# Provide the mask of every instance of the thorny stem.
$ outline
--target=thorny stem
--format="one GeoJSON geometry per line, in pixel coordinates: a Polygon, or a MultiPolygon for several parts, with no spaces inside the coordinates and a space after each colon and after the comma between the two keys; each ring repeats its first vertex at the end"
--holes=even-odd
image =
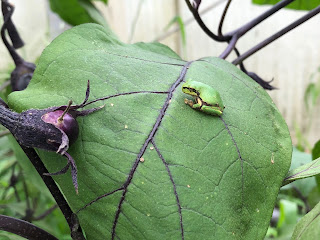
{"type": "Polygon", "coordinates": [[[244,60],[255,53],[256,52],[266,46],[272,42],[285,34],[301,24],[318,14],[320,11],[320,6],[318,6],[299,19],[294,22],[281,30],[258,44],[241,55],[232,62],[235,65],[239,64],[244,60]]]}
{"type": "Polygon", "coordinates": [[[229,7],[232,0],[228,0],[228,1],[224,9],[224,11],[221,18],[218,29],[218,34],[219,36],[223,36],[222,32],[222,28],[225,17],[229,7]]]}

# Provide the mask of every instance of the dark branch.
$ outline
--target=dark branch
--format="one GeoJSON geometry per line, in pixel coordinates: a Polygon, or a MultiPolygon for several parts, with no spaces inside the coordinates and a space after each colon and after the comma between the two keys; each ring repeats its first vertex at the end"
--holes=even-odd
{"type": "Polygon", "coordinates": [[[237,35],[234,35],[231,40],[230,42],[229,40],[229,44],[228,46],[224,51],[219,57],[219,58],[224,59],[226,58],[235,47],[236,43],[237,43],[238,39],[237,35]]]}
{"type": "MultiPolygon", "coordinates": [[[[62,212],[69,226],[71,231],[75,227],[73,226],[72,217],[73,213],[72,211],[58,187],[52,178],[52,177],[47,176],[43,175],[43,173],[47,173],[48,171],[37,154],[34,149],[25,147],[20,145],[23,150],[41,177],[48,188],[50,192],[54,198],[62,212]]],[[[81,229],[82,228],[78,228],[79,234],[82,234],[81,229]]]]}
{"type": "Polygon", "coordinates": [[[271,8],[262,14],[246,24],[239,28],[225,35],[231,37],[235,35],[239,35],[237,36],[240,37],[259,24],[272,15],[289,4],[295,0],[284,0],[280,2],[271,7],[271,8]]]}
{"type": "Polygon", "coordinates": [[[240,37],[241,37],[250,30],[269,17],[287,5],[294,1],[295,0],[284,0],[276,4],[264,13],[254,19],[236,30],[232,32],[225,35],[225,37],[231,37],[231,41],[230,41],[228,46],[224,51],[219,57],[223,59],[225,59],[230,53],[234,48],[236,44],[240,37]]]}
{"type": "Polygon", "coordinates": [[[294,22],[281,30],[255,46],[243,54],[241,55],[232,62],[235,66],[236,65],[240,63],[247,58],[252,55],[259,50],[266,46],[272,42],[285,34],[301,24],[318,14],[320,11],[320,6],[318,6],[299,19],[294,22]]]}
{"type": "Polygon", "coordinates": [[[232,0],[228,0],[228,1],[225,7],[222,15],[220,21],[218,29],[218,34],[219,36],[223,36],[222,32],[222,28],[225,17],[229,7],[232,0]]]}
{"type": "Polygon", "coordinates": [[[0,230],[10,232],[28,239],[35,240],[39,239],[54,240],[58,240],[58,239],[49,233],[38,227],[28,222],[18,219],[2,215],[0,215],[0,230]]]}
{"type": "MultiPolygon", "coordinates": [[[[14,48],[16,49],[20,48],[24,46],[24,43],[19,34],[11,18],[8,21],[7,26],[7,30],[11,40],[14,48]]],[[[6,0],[2,0],[2,9],[3,15],[6,15],[8,11],[7,5],[9,5],[8,1],[6,0]]]]}
{"type": "Polygon", "coordinates": [[[5,31],[7,30],[10,31],[8,29],[12,23],[11,18],[14,11],[14,6],[6,1],[2,1],[2,10],[4,22],[2,27],[1,30],[1,36],[3,41],[11,56],[14,61],[16,66],[23,63],[24,62],[23,60],[15,50],[15,49],[7,40],[5,35],[5,31]]]}
{"type": "Polygon", "coordinates": [[[237,29],[225,35],[222,34],[222,26],[228,9],[231,2],[231,0],[228,1],[221,18],[218,30],[218,35],[214,34],[203,22],[198,11],[200,1],[199,4],[192,5],[189,0],[185,0],[187,5],[189,9],[192,13],[195,19],[204,32],[211,38],[216,41],[221,42],[229,42],[229,45],[219,57],[225,59],[230,53],[234,48],[236,44],[240,37],[241,37],[250,30],[273,14],[295,0],[284,0],[276,4],[264,13],[259,16],[248,23],[237,29]]]}
{"type": "MultiPolygon", "coordinates": [[[[266,81],[264,80],[255,73],[253,72],[248,72],[244,66],[244,65],[242,61],[239,65],[240,65],[240,69],[255,81],[261,86],[265,89],[269,90],[278,89],[269,84],[273,81],[273,79],[270,81],[266,81]]],[[[237,56],[240,56],[240,54],[237,48],[234,48],[234,50],[237,56]]]]}
{"type": "Polygon", "coordinates": [[[204,23],[202,20],[198,11],[198,8],[194,8],[190,2],[189,0],[185,0],[186,3],[189,9],[192,13],[195,19],[198,23],[199,25],[206,34],[211,38],[216,41],[221,42],[229,41],[232,38],[228,36],[218,36],[211,31],[204,23]]]}
{"type": "MultiPolygon", "coordinates": [[[[153,41],[160,41],[171,35],[176,32],[180,31],[180,27],[178,26],[169,31],[166,31],[166,33],[162,34],[154,39],[153,41]]],[[[215,2],[199,12],[199,14],[203,16],[204,15],[208,13],[211,9],[213,9],[218,6],[224,2],[226,1],[224,0],[220,0],[216,2],[215,2]]],[[[195,21],[194,17],[191,17],[184,21],[183,23],[185,27],[189,25],[195,21]]]]}

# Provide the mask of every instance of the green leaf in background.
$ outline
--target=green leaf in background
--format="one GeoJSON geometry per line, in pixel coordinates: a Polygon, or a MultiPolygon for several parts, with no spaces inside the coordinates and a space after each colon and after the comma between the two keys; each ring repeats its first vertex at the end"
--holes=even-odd
{"type": "MultiPolygon", "coordinates": [[[[279,189],[290,165],[292,146],[288,129],[281,115],[266,92],[250,78],[232,64],[217,58],[206,58],[187,63],[165,46],[157,43],[147,44],[141,43],[132,45],[121,43],[111,32],[96,24],[84,24],[67,31],[54,40],[44,51],[30,84],[26,90],[9,94],[9,106],[17,111],[34,108],[64,105],[71,99],[77,104],[84,100],[87,80],[91,83],[90,100],[116,94],[120,95],[101,102],[94,103],[91,107],[106,105],[103,109],[88,116],[78,118],[80,129],[79,138],[68,151],[74,158],[78,167],[79,195],[75,193],[70,173],[53,177],[59,185],[72,209],[77,213],[88,240],[110,239],[113,234],[116,239],[182,239],[232,239],[262,239],[266,233],[279,189]],[[190,78],[212,86],[219,91],[226,107],[221,118],[195,111],[184,103],[185,94],[181,91],[182,81],[190,78]],[[146,93],[121,95],[133,91],[154,91],[167,93],[146,93]]],[[[65,167],[66,159],[54,153],[38,150],[39,155],[51,173],[65,167]]]]}
{"type": "Polygon", "coordinates": [[[281,199],[279,203],[280,216],[278,222],[277,227],[279,230],[279,234],[282,236],[291,236],[294,228],[299,218],[298,210],[298,206],[297,203],[283,199],[281,199]]]}
{"type": "MultiPolygon", "coordinates": [[[[2,181],[2,177],[12,171],[12,168],[15,163],[15,158],[10,147],[7,136],[4,136],[0,138],[0,167],[1,171],[0,172],[0,178],[2,181]]],[[[0,193],[0,197],[2,194],[1,195],[3,188],[1,188],[0,193]]],[[[0,184],[1,186],[1,181],[0,184]]]]}
{"type": "MultiPolygon", "coordinates": [[[[316,143],[315,144],[312,150],[312,159],[315,160],[315,159],[320,158],[320,140],[316,143]]],[[[320,175],[318,175],[314,178],[316,178],[317,185],[318,187],[319,192],[320,190],[320,175]]]]}
{"type": "Polygon", "coordinates": [[[1,231],[0,235],[0,239],[3,240],[25,240],[25,238],[19,236],[8,232],[1,231]]]}
{"type": "Polygon", "coordinates": [[[320,139],[314,146],[312,150],[312,159],[315,160],[315,159],[320,158],[320,139]]]}
{"type": "Polygon", "coordinates": [[[85,23],[97,23],[103,25],[104,27],[108,27],[107,23],[97,8],[88,0],[50,0],[50,6],[52,11],[56,13],[65,21],[71,25],[79,25],[85,23]]]}
{"type": "Polygon", "coordinates": [[[318,97],[317,87],[315,83],[310,83],[307,87],[305,91],[304,100],[304,102],[306,106],[307,110],[308,110],[315,105],[316,102],[318,97]]]}
{"type": "MultiPolygon", "coordinates": [[[[320,0],[295,0],[290,4],[286,6],[286,8],[298,10],[311,10],[318,6],[320,4],[320,0]]],[[[252,0],[252,3],[260,5],[274,5],[282,0],[252,0]]]]}
{"type": "Polygon", "coordinates": [[[23,172],[34,186],[43,194],[53,200],[52,196],[51,194],[42,180],[40,176],[30,161],[21,148],[12,135],[11,134],[8,138],[9,141],[12,149],[13,150],[16,157],[16,159],[19,163],[23,170],[23,172]]]}
{"type": "Polygon", "coordinates": [[[302,218],[300,220],[296,226],[292,236],[291,240],[302,240],[307,239],[305,240],[319,239],[320,233],[320,203],[318,203],[311,211],[302,218]]]}
{"type": "MultiPolygon", "coordinates": [[[[314,177],[307,177],[309,178],[299,179],[299,181],[294,181],[290,183],[290,184],[283,187],[282,189],[286,189],[291,187],[293,186],[297,188],[303,195],[303,196],[307,197],[309,194],[317,185],[314,177]]],[[[298,150],[294,147],[293,149],[292,158],[290,169],[290,172],[303,166],[306,164],[310,164],[312,163],[312,159],[311,154],[306,153],[298,150]]]]}
{"type": "Polygon", "coordinates": [[[183,21],[181,17],[179,16],[175,16],[168,24],[165,29],[166,31],[175,23],[177,23],[179,27],[181,35],[181,38],[183,46],[184,48],[186,45],[186,41],[185,26],[183,21]]]}
{"type": "Polygon", "coordinates": [[[300,179],[311,177],[316,175],[320,173],[320,158],[317,159],[313,161],[290,171],[285,178],[284,181],[283,185],[285,185],[293,181],[300,179]]]}
{"type": "Polygon", "coordinates": [[[108,0],[92,0],[95,1],[101,1],[105,3],[106,4],[108,4],[108,0]]]}

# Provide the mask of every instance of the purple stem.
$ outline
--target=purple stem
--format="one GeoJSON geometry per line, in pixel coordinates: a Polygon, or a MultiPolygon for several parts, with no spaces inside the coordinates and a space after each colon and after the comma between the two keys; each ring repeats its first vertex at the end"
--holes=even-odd
{"type": "Polygon", "coordinates": [[[5,32],[9,26],[8,26],[11,21],[11,18],[14,11],[14,6],[7,2],[2,1],[2,9],[4,21],[3,25],[1,29],[1,35],[2,39],[12,58],[16,66],[23,64],[24,61],[15,50],[13,46],[10,45],[6,38],[5,33],[5,32]]]}
{"type": "Polygon", "coordinates": [[[317,7],[310,11],[305,15],[286,27],[281,30],[263,41],[258,44],[241,55],[232,62],[235,66],[236,65],[240,63],[247,58],[252,55],[259,50],[285,34],[301,24],[318,14],[320,11],[320,6],[317,7]]]}
{"type": "Polygon", "coordinates": [[[49,233],[38,227],[26,221],[2,215],[0,215],[0,230],[1,230],[13,233],[22,237],[33,240],[39,239],[54,240],[58,240],[58,239],[49,233]]]}
{"type": "Polygon", "coordinates": [[[220,58],[225,59],[230,53],[234,48],[239,38],[241,37],[250,30],[269,17],[287,5],[294,1],[295,0],[283,0],[275,5],[264,13],[254,19],[236,30],[233,31],[225,35],[226,37],[230,37],[231,39],[228,46],[219,57],[220,58]]]}

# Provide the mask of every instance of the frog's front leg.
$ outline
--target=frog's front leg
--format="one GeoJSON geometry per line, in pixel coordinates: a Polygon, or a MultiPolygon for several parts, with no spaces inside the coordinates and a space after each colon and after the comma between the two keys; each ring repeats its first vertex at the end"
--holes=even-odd
{"type": "Polygon", "coordinates": [[[184,100],[185,104],[187,104],[194,109],[200,109],[202,105],[202,102],[200,98],[196,98],[196,99],[195,101],[186,99],[184,100]]]}

